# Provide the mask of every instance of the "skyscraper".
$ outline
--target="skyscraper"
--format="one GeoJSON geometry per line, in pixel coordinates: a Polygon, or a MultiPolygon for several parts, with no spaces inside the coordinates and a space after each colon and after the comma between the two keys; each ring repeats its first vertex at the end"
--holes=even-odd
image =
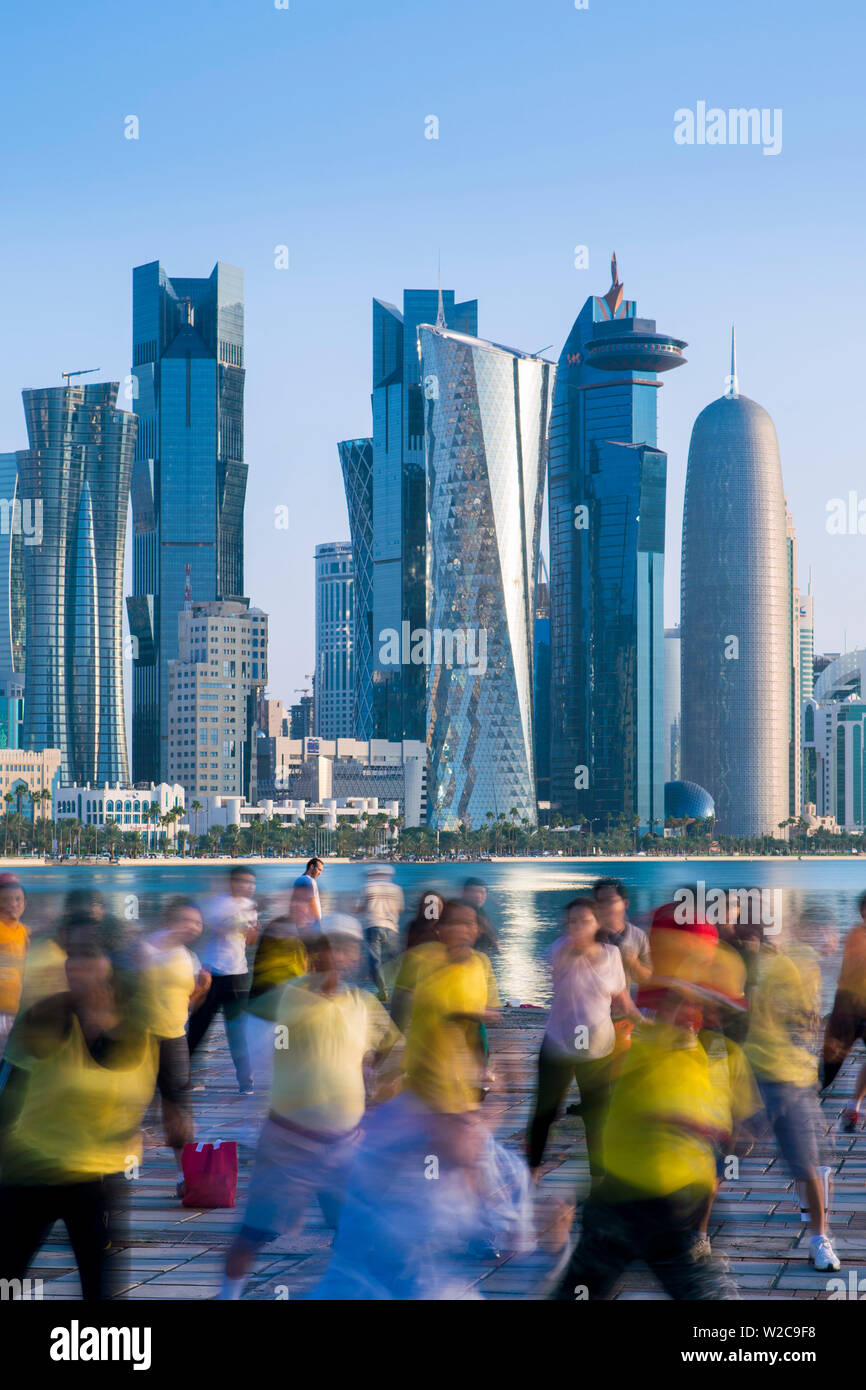
{"type": "Polygon", "coordinates": [[[118,383],[92,383],[22,392],[30,447],[19,455],[19,490],[38,515],[41,543],[23,545],[26,600],[26,670],[25,747],[37,750],[60,749],[62,780],[72,783],[129,781],[123,690],[122,616],[125,532],[137,426],[134,414],[116,410],[118,383]]]}
{"type": "Polygon", "coordinates": [[[455,829],[462,820],[478,828],[490,814],[537,822],[533,736],[533,649],[537,575],[546,462],[546,443],[555,368],[549,362],[446,328],[440,313],[436,327],[420,326],[419,337],[426,416],[427,505],[427,621],[419,633],[404,622],[395,656],[405,668],[413,665],[427,685],[428,815],[434,828],[455,829]]]}
{"type": "Polygon", "coordinates": [[[536,589],[536,605],[534,651],[534,739],[537,799],[540,807],[549,812],[550,792],[550,698],[551,658],[549,576],[543,552],[539,552],[539,565],[536,589]]]}
{"type": "Polygon", "coordinates": [[[679,626],[672,628],[666,628],[664,634],[664,682],[665,686],[664,711],[665,782],[678,781],[680,774],[681,671],[681,632],[679,626]]]}
{"type": "MultiPolygon", "coordinates": [[[[402,311],[383,301],[373,300],[373,596],[372,605],[373,727],[375,738],[424,740],[426,683],[420,666],[396,665],[381,661],[382,635],[408,622],[411,630],[424,626],[426,603],[425,583],[426,511],[424,402],[417,338],[418,325],[436,321],[441,299],[436,290],[405,290],[402,311]]],[[[446,327],[469,334],[477,333],[477,301],[455,303],[453,291],[442,291],[441,310],[446,327]]]]}
{"type": "Polygon", "coordinates": [[[739,393],[734,350],[728,392],[703,410],[694,424],[689,451],[684,509],[681,594],[682,662],[682,777],[703,786],[714,798],[718,831],[738,838],[778,834],[778,825],[789,817],[789,756],[792,689],[790,579],[785,503],[777,438],[771,417],[760,405],[739,393]]]}
{"type": "Polygon", "coordinates": [[[20,748],[23,735],[25,628],[24,573],[24,543],[34,541],[37,521],[31,499],[26,499],[24,508],[19,493],[19,453],[0,453],[0,748],[20,748]]]}
{"type": "Polygon", "coordinates": [[[130,630],[134,640],[133,713],[133,764],[136,781],[165,781],[168,767],[168,663],[178,656],[178,615],[184,607],[187,565],[190,569],[192,598],[197,602],[240,599],[243,594],[243,518],[247,470],[243,460],[243,394],[244,388],[243,279],[241,271],[218,262],[208,279],[169,278],[159,261],[133,271],[133,390],[140,423],[133,478],[133,594],[128,600],[130,630]]]}
{"type": "Polygon", "coordinates": [[[589,297],[578,315],[559,360],[550,437],[550,486],[552,708],[551,808],[573,823],[580,815],[602,827],[621,816],[646,828],[664,822],[664,650],[663,583],[667,455],[657,448],[659,374],[682,365],[684,342],[656,332],[655,321],[637,317],[635,301],[625,300],[614,255],[611,287],[606,295],[589,297]]]}
{"type": "Polygon", "coordinates": [[[315,734],[322,739],[353,738],[355,700],[354,695],[354,586],[352,545],[346,541],[316,545],[315,553],[316,583],[316,668],[314,690],[315,712],[315,734]]]}
{"type": "Polygon", "coordinates": [[[788,816],[795,818],[800,816],[803,804],[802,791],[802,718],[800,593],[798,585],[798,547],[793,518],[785,499],[788,572],[788,596],[789,614],[788,645],[790,673],[789,746],[789,797],[788,816]]]}
{"type": "Polygon", "coordinates": [[[354,696],[352,736],[363,742],[372,738],[373,718],[373,439],[359,439],[340,442],[338,447],[346,495],[351,534],[354,574],[354,696]]]}

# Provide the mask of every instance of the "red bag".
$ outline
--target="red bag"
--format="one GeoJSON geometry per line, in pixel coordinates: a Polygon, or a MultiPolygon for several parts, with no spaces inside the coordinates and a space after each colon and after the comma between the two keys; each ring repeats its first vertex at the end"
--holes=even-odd
{"type": "Polygon", "coordinates": [[[234,1207],[238,1175],[238,1162],[237,1143],[218,1141],[214,1144],[206,1143],[188,1143],[183,1147],[182,1160],[184,1180],[184,1194],[182,1201],[184,1206],[203,1208],[234,1207]]]}

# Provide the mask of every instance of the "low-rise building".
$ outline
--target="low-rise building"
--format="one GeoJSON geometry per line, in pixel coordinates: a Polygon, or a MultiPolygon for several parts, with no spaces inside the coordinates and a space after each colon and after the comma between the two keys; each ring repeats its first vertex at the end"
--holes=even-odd
{"type": "Polygon", "coordinates": [[[51,817],[58,792],[62,757],[60,750],[54,749],[34,751],[13,747],[0,748],[0,793],[4,798],[11,793],[15,799],[15,804],[10,807],[16,811],[20,800],[22,812],[32,815],[31,792],[37,800],[39,809],[36,813],[46,818],[51,817]],[[20,787],[26,788],[19,794],[15,789],[20,787]]]}
{"type": "Polygon", "coordinates": [[[54,813],[55,819],[74,818],[82,824],[103,827],[112,821],[120,830],[158,833],[162,828],[166,828],[171,839],[181,824],[181,817],[177,817],[173,824],[167,827],[160,827],[158,819],[177,809],[183,810],[185,803],[184,788],[177,783],[141,784],[131,787],[107,784],[97,787],[89,784],[59,786],[55,795],[54,813]]]}
{"type": "Polygon", "coordinates": [[[276,802],[303,801],[312,805],[323,805],[334,798],[339,802],[373,797],[381,801],[398,801],[404,826],[410,827],[425,824],[427,813],[427,760],[425,744],[419,741],[403,741],[339,739],[267,737],[260,734],[257,740],[257,802],[266,797],[276,802]]]}
{"type": "Polygon", "coordinates": [[[264,799],[255,806],[248,805],[243,798],[205,795],[198,798],[199,808],[195,808],[192,803],[184,827],[198,834],[206,833],[209,829],[236,826],[241,829],[268,822],[275,818],[285,827],[312,821],[321,829],[335,831],[341,823],[362,829],[366,818],[384,816],[388,819],[383,838],[393,838],[398,832],[393,824],[400,818],[399,802],[360,797],[340,799],[327,797],[320,805],[292,798],[280,801],[264,799]]]}

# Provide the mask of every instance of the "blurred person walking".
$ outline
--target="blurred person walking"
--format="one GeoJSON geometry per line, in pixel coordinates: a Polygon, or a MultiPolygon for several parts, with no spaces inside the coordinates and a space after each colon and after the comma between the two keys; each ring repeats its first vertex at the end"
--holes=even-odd
{"type": "MultiPolygon", "coordinates": [[[[846,937],[832,1010],[825,1029],[820,1070],[821,1090],[829,1089],[858,1038],[866,1044],[866,893],[858,901],[860,921],[851,928],[846,937]]],[[[852,1134],[857,1130],[862,1102],[866,1093],[866,1062],[860,1068],[856,1079],[853,1100],[845,1106],[842,1117],[842,1130],[852,1134]]]]}
{"type": "Polygon", "coordinates": [[[497,933],[492,921],[485,909],[488,894],[487,885],[478,877],[469,877],[464,882],[462,892],[462,901],[473,909],[476,915],[478,926],[478,934],[474,949],[487,955],[493,955],[499,953],[499,942],[497,933]]]}
{"type": "Polygon", "coordinates": [[[318,934],[322,917],[321,902],[317,880],[321,876],[324,866],[320,858],[314,857],[307,861],[304,872],[294,881],[289,906],[289,914],[302,940],[306,940],[318,934]]]}
{"type": "Polygon", "coordinates": [[[208,991],[190,1018],[188,1030],[189,1053],[193,1055],[205,1036],[216,1014],[222,1009],[227,1039],[241,1095],[253,1094],[253,1079],[246,1030],[245,1008],[250,982],[246,946],[254,944],[258,936],[255,898],[255,876],[248,868],[237,865],[230,870],[228,892],[217,897],[209,906],[205,916],[209,932],[209,939],[202,954],[202,965],[212,978],[208,991]]]}
{"type": "Polygon", "coordinates": [[[367,964],[370,978],[375,987],[380,1001],[387,1003],[388,995],[383,968],[400,953],[399,918],[405,907],[404,893],[393,881],[394,870],[390,864],[376,864],[367,869],[365,888],[360,906],[367,951],[367,964]]]}
{"type": "Polygon", "coordinates": [[[27,952],[31,933],[21,920],[26,906],[26,897],[16,874],[5,872],[0,875],[0,1057],[1,1059],[20,1004],[27,952]]]}

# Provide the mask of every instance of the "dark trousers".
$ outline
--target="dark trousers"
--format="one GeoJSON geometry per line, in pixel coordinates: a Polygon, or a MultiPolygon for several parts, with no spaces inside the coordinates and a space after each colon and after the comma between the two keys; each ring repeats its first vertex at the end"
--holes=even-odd
{"type": "Polygon", "coordinates": [[[399,953],[400,941],[399,932],[375,927],[367,927],[365,931],[367,950],[367,961],[370,978],[375,986],[380,999],[387,1000],[387,992],[382,968],[399,953]]]}
{"type": "Polygon", "coordinates": [[[0,1279],[23,1279],[55,1222],[62,1221],[66,1228],[79,1273],[84,1301],[103,1301],[120,1291],[123,1268],[118,1253],[108,1258],[123,1235],[119,1211],[126,1184],[121,1175],[54,1186],[0,1186],[0,1279]]]}
{"type": "Polygon", "coordinates": [[[695,1260],[692,1255],[694,1233],[707,1200],[707,1193],[687,1189],[667,1197],[622,1200],[622,1192],[613,1194],[606,1181],[590,1196],[584,1208],[581,1237],[562,1278],[550,1298],[561,1301],[607,1299],[619,1278],[635,1260],[645,1261],[671,1299],[706,1301],[737,1299],[738,1293],[720,1267],[707,1260],[695,1260]]]}
{"type": "Polygon", "coordinates": [[[538,1073],[535,1107],[528,1134],[528,1162],[531,1169],[537,1168],[542,1161],[550,1129],[557,1117],[572,1081],[576,1080],[580,1091],[582,1119],[584,1123],[591,1175],[602,1176],[601,1153],[601,1137],[609,1103],[612,1060],[610,1056],[594,1060],[567,1059],[543,1042],[538,1059],[538,1073]]]}
{"type": "Polygon", "coordinates": [[[830,1086],[834,1080],[858,1038],[863,1038],[866,1031],[866,1019],[863,1001],[854,997],[846,991],[837,991],[834,1001],[833,1009],[826,1026],[820,1068],[820,1081],[822,1089],[830,1086]]]}
{"type": "Polygon", "coordinates": [[[192,1141],[193,1133],[190,1094],[190,1053],[187,1036],[160,1040],[158,1069],[156,1085],[161,1098],[164,1128],[168,1144],[177,1149],[192,1141]]]}
{"type": "Polygon", "coordinates": [[[188,1040],[189,1052],[193,1054],[205,1035],[218,1010],[223,1010],[228,1045],[235,1068],[239,1089],[244,1090],[251,1088],[253,1080],[246,1034],[246,1016],[245,1007],[248,996],[250,979],[249,974],[239,975],[213,975],[210,988],[200,1006],[191,1016],[188,1028],[188,1040]]]}

